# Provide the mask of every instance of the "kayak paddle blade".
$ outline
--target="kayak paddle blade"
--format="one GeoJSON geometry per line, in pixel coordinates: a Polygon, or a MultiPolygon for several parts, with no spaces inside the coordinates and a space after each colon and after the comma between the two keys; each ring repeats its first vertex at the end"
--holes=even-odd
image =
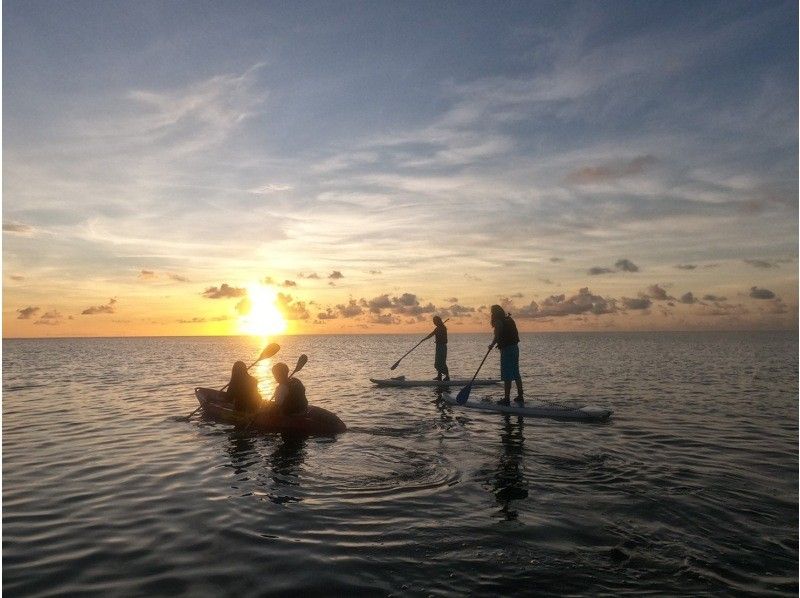
{"type": "Polygon", "coordinates": [[[266,346],[260,355],[258,361],[269,358],[277,354],[281,347],[276,343],[271,343],[266,346]]]}
{"type": "Polygon", "coordinates": [[[462,388],[456,396],[456,400],[457,404],[462,405],[466,403],[469,397],[471,389],[471,384],[469,384],[462,388]]]}
{"type": "Polygon", "coordinates": [[[290,377],[303,368],[306,364],[308,360],[308,358],[306,354],[301,354],[295,367],[293,371],[290,375],[290,377]]]}

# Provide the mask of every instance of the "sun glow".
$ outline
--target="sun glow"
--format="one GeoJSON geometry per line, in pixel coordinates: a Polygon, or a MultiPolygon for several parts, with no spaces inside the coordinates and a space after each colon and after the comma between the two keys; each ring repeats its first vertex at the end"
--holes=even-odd
{"type": "Polygon", "coordinates": [[[261,336],[267,336],[279,334],[285,331],[287,327],[287,323],[276,305],[277,293],[273,289],[258,285],[250,285],[248,289],[248,294],[246,300],[250,309],[239,318],[239,330],[249,334],[261,336]]]}

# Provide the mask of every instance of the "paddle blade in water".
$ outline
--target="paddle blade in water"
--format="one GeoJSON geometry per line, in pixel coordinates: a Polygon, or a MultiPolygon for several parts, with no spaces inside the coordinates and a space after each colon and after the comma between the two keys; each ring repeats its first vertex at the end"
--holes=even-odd
{"type": "Polygon", "coordinates": [[[459,392],[456,397],[456,401],[460,406],[467,402],[471,389],[471,384],[469,384],[462,388],[459,392]]]}

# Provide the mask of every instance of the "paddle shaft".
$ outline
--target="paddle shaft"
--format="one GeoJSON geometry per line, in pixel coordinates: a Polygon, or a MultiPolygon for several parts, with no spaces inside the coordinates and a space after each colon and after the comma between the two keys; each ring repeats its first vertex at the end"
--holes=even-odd
{"type": "Polygon", "coordinates": [[[457,395],[456,399],[459,404],[464,404],[468,400],[472,385],[494,346],[495,346],[494,341],[489,347],[475,374],[471,380],[457,395]]]}
{"type": "MultiPolygon", "coordinates": [[[[430,334],[420,341],[398,360],[390,369],[394,370],[404,358],[408,355],[430,337],[430,334]]],[[[443,323],[449,321],[448,317],[443,323]]]]}

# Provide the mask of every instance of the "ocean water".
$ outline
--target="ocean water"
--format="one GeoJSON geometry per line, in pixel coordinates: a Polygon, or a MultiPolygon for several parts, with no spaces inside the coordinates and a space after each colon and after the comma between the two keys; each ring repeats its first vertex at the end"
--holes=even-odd
{"type": "MultiPolygon", "coordinates": [[[[512,595],[798,595],[798,342],[796,333],[742,333],[525,334],[521,344],[521,367],[529,400],[610,406],[615,415],[605,424],[526,419],[476,412],[443,404],[433,389],[375,389],[368,377],[432,377],[433,345],[422,345],[393,373],[387,368],[420,338],[416,335],[286,337],[276,358],[293,364],[301,352],[311,358],[300,375],[311,402],[337,412],[351,429],[337,438],[295,438],[245,432],[195,416],[189,423],[175,420],[195,409],[194,386],[223,387],[234,360],[253,361],[265,342],[248,338],[170,338],[9,340],[3,342],[3,588],[7,596],[112,595],[266,596],[271,595],[479,596],[512,595]]],[[[488,335],[450,335],[449,362],[452,375],[471,376],[485,351],[488,335]]],[[[254,368],[265,395],[270,393],[269,360],[254,368]]],[[[497,376],[500,361],[494,352],[482,373],[497,376]]],[[[473,389],[473,397],[501,391],[473,389]]]]}

